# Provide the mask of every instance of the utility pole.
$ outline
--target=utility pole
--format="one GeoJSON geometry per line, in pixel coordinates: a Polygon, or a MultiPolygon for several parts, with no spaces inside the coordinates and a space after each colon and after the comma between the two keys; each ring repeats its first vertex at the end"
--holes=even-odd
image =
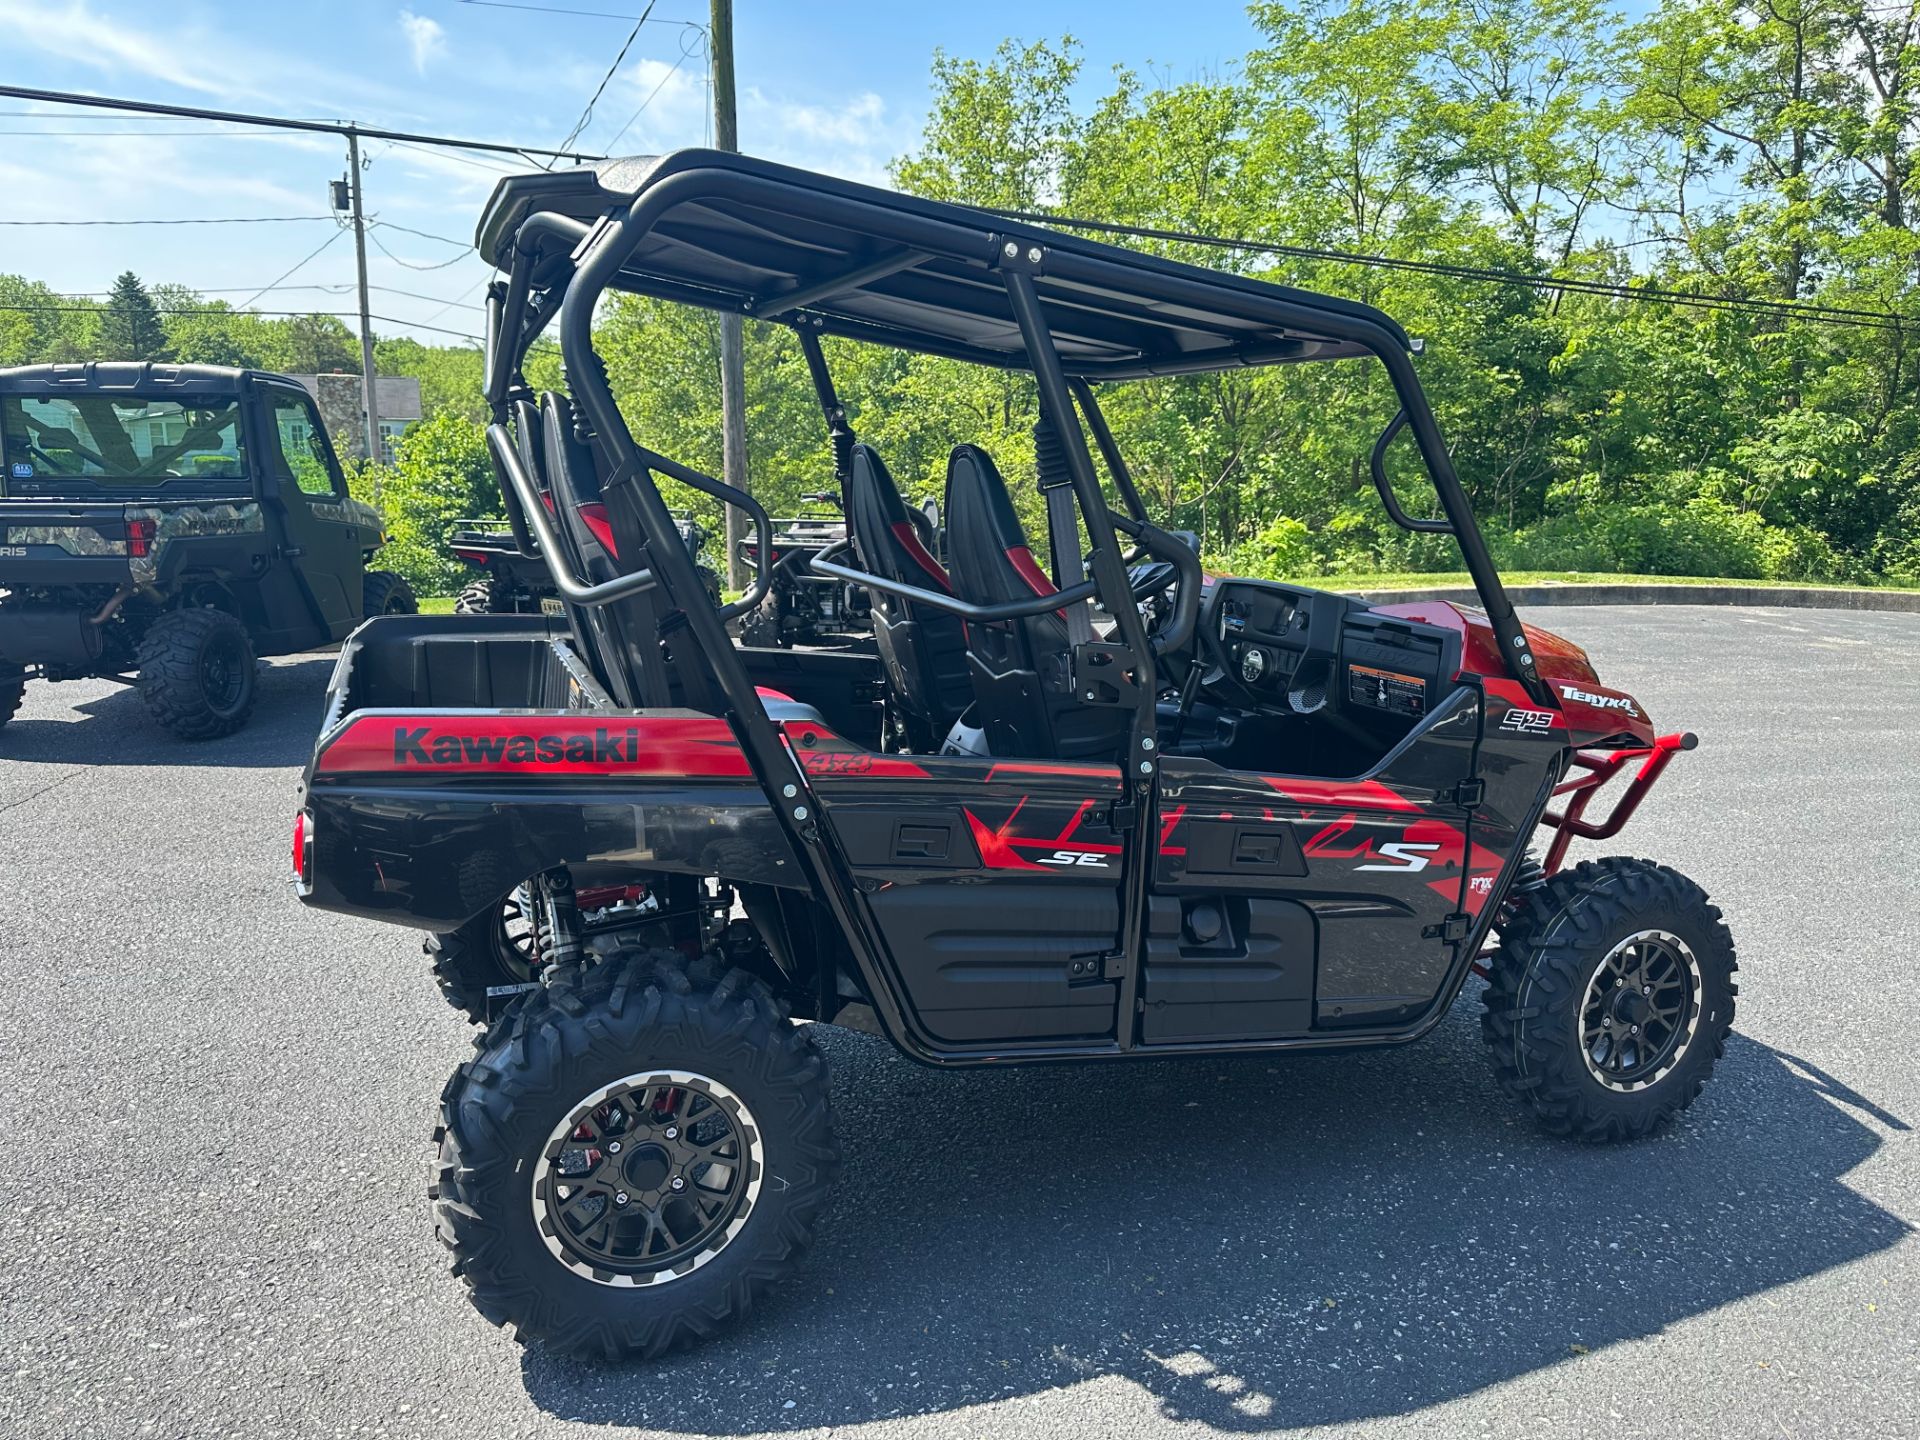
{"type": "Polygon", "coordinates": [[[365,439],[369,463],[378,465],[383,458],[380,441],[373,341],[370,326],[370,311],[359,139],[357,131],[349,129],[347,133],[349,160],[349,193],[355,234],[364,404],[365,439]]]}
{"type": "MultiPolygon", "coordinates": [[[[741,491],[748,491],[747,442],[745,418],[743,317],[738,313],[723,311],[720,316],[720,350],[723,435],[723,480],[741,491]]],[[[738,151],[731,0],[711,0],[709,37],[713,93],[716,149],[738,151]]],[[[727,576],[730,589],[743,586],[739,553],[744,517],[736,507],[725,507],[727,576]]],[[[761,555],[758,562],[763,568],[771,564],[771,556],[761,555]]]]}

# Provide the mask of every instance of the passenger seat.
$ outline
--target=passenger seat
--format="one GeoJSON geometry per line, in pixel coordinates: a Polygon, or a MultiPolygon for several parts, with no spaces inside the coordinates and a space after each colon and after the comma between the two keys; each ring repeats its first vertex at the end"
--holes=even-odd
{"type": "MultiPolygon", "coordinates": [[[[876,590],[871,592],[875,642],[914,750],[936,749],[974,696],[969,678],[965,628],[956,614],[876,590]]],[[[879,454],[863,443],[852,448],[847,507],[849,529],[861,567],[888,580],[952,594],[948,573],[923,545],[897,487],[879,454]]]]}

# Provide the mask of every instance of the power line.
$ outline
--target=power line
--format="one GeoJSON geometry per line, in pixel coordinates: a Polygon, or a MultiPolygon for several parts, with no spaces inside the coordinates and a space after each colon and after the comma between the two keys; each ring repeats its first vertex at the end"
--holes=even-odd
{"type": "Polygon", "coordinates": [[[988,213],[1042,225],[1308,259],[1569,292],[1623,300],[1653,301],[1687,307],[1805,318],[1825,323],[1883,329],[1897,329],[1920,322],[1895,312],[1818,305],[1807,302],[1706,295],[1660,288],[1527,274],[1521,272],[1250,240],[993,207],[980,207],[988,213]]]}
{"type": "MultiPolygon", "coordinates": [[[[260,317],[298,317],[351,318],[358,312],[333,312],[314,310],[244,310],[232,307],[206,307],[201,308],[161,309],[162,317],[177,316],[224,316],[230,318],[240,318],[250,315],[260,317]]],[[[108,307],[101,305],[70,306],[47,304],[0,304],[0,311],[30,313],[103,314],[108,307]]]]}
{"type": "Polygon", "coordinates": [[[244,309],[251,301],[272,290],[286,280],[347,233],[345,228],[337,230],[320,245],[273,282],[257,291],[245,302],[238,307],[244,309]]]}
{"type": "Polygon", "coordinates": [[[164,218],[124,219],[56,219],[28,220],[0,219],[0,226],[29,227],[159,226],[293,223],[335,219],[332,215],[300,215],[295,216],[164,218]]]}
{"type": "Polygon", "coordinates": [[[562,149],[571,145],[580,135],[591,119],[595,106],[625,58],[633,42],[646,22],[657,0],[648,0],[647,6],[635,23],[612,63],[603,76],[580,116],[560,144],[562,149]]]}
{"type": "MultiPolygon", "coordinates": [[[[456,2],[477,7],[562,15],[585,18],[598,18],[625,21],[634,18],[628,14],[524,3],[516,3],[512,0],[456,0],[456,2]]],[[[677,25],[690,28],[702,28],[697,22],[664,17],[650,23],[677,25]]]]}
{"type": "Polygon", "coordinates": [[[373,227],[391,229],[422,238],[457,246],[463,249],[472,249],[472,241],[443,236],[408,227],[387,220],[377,219],[370,222],[373,227]]]}
{"type": "Polygon", "coordinates": [[[394,148],[437,155],[441,158],[463,164],[497,176],[503,176],[519,173],[515,167],[503,166],[458,153],[456,147],[450,145],[437,148],[400,141],[389,141],[394,148]]]}
{"type": "Polygon", "coordinates": [[[583,161],[605,160],[606,156],[487,141],[478,141],[359,125],[355,123],[274,116],[9,85],[0,85],[0,95],[28,101],[305,131],[517,155],[536,154],[583,161]]]}
{"type": "MultiPolygon", "coordinates": [[[[280,310],[248,310],[207,308],[163,311],[163,316],[222,316],[232,318],[246,315],[277,318],[334,318],[343,320],[357,318],[358,311],[280,310]]],[[[88,314],[97,315],[105,313],[105,306],[72,306],[0,304],[0,311],[26,313],[88,314]]],[[[481,336],[471,333],[380,314],[373,314],[370,318],[394,325],[426,330],[472,340],[482,340],[481,336]]]]}
{"type": "MultiPolygon", "coordinates": [[[[610,153],[679,69],[694,52],[687,46],[683,37],[680,57],[672,66],[610,141],[606,142],[610,153]]],[[[706,44],[706,31],[699,30],[702,45],[706,44]]]]}
{"type": "Polygon", "coordinates": [[[445,261],[427,264],[405,260],[389,250],[379,238],[377,232],[370,227],[368,237],[380,252],[395,263],[409,270],[422,271],[432,271],[448,268],[470,258],[469,254],[458,254],[445,261]]]}

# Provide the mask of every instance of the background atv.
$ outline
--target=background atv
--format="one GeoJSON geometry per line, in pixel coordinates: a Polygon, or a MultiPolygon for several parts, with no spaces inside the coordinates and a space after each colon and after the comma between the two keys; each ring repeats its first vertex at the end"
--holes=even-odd
{"type": "Polygon", "coordinates": [[[313,401],[297,383],[283,376],[207,366],[103,362],[0,370],[0,725],[16,712],[28,677],[54,681],[93,676],[137,684],[155,720],[184,739],[228,735],[245,723],[253,706],[257,656],[298,652],[344,638],[365,616],[415,611],[414,597],[401,576],[365,568],[383,539],[376,512],[350,496],[313,401]]]}
{"type": "MultiPolygon", "coordinates": [[[[448,547],[459,560],[481,571],[480,576],[463,587],[454,605],[455,613],[466,615],[535,614],[545,609],[560,614],[559,596],[549,571],[540,557],[521,553],[507,519],[459,520],[449,537],[448,547]]],[[[676,514],[677,528],[715,605],[721,602],[720,577],[703,552],[711,535],[689,512],[676,514]]]]}
{"type": "Polygon", "coordinates": [[[768,572],[768,593],[760,605],[740,618],[737,630],[742,643],[760,648],[830,643],[870,631],[872,607],[863,587],[811,570],[811,560],[824,549],[846,542],[847,528],[837,495],[819,491],[802,497],[813,509],[800,516],[773,519],[773,539],[767,550],[770,560],[763,559],[759,540],[742,538],[737,549],[742,566],[752,575],[768,572]]]}
{"type": "Polygon", "coordinates": [[[1490,558],[1397,324],[1379,310],[726,153],[692,151],[503,180],[481,226],[481,251],[510,277],[489,290],[488,443],[523,551],[536,539],[566,616],[376,620],[344,646],[294,826],[296,886],[307,903],[489,946],[484,967],[436,961],[507,1000],[441,1097],[434,1222],[481,1314],[566,1350],[651,1354],[712,1333],[796,1263],[825,1204],[838,1159],[817,1023],[875,1032],[921,1063],[946,1067],[1359,1050],[1414,1042],[1438,1026],[1477,970],[1493,1081],[1554,1133],[1609,1141],[1653,1134],[1692,1104],[1721,1054],[1734,1014],[1734,944],[1701,887],[1659,863],[1618,857],[1566,864],[1571,841],[1612,837],[1693,736],[1657,732],[1636,698],[1606,686],[1577,645],[1520,623],[1490,558]],[[1484,606],[1374,604],[1301,585],[1203,573],[1195,549],[1155,523],[1100,408],[1106,386],[1319,360],[1378,364],[1385,410],[1370,469],[1382,507],[1401,526],[1452,536],[1484,606]],[[849,534],[811,554],[810,570],[873,596],[874,651],[736,646],[724,626],[764,596],[712,606],[660,494],[669,479],[744,510],[769,556],[773,522],[752,497],[652,450],[628,428],[592,344],[594,306],[609,288],[788,323],[808,364],[830,440],[849,534]],[[883,461],[837,401],[823,335],[1030,374],[1036,403],[1032,458],[1049,532],[1032,548],[993,455],[963,443],[948,458],[943,561],[927,547],[883,461]],[[556,312],[572,395],[530,391],[521,358],[556,312]],[[1440,514],[1407,516],[1386,465],[1400,435],[1411,438],[1440,514]],[[1612,812],[1588,818],[1594,794],[1618,780],[1612,812]]]}

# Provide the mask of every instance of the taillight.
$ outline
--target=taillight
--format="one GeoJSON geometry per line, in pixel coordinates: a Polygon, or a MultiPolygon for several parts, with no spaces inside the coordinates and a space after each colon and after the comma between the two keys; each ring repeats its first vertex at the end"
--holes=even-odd
{"type": "Polygon", "coordinates": [[[310,813],[303,810],[297,814],[294,824],[291,852],[292,868],[295,880],[303,890],[310,887],[312,879],[312,854],[313,850],[312,821],[310,813]]]}
{"type": "Polygon", "coordinates": [[[156,522],[150,518],[137,518],[126,521],[127,553],[131,558],[144,558],[149,556],[156,531],[156,522]]]}

